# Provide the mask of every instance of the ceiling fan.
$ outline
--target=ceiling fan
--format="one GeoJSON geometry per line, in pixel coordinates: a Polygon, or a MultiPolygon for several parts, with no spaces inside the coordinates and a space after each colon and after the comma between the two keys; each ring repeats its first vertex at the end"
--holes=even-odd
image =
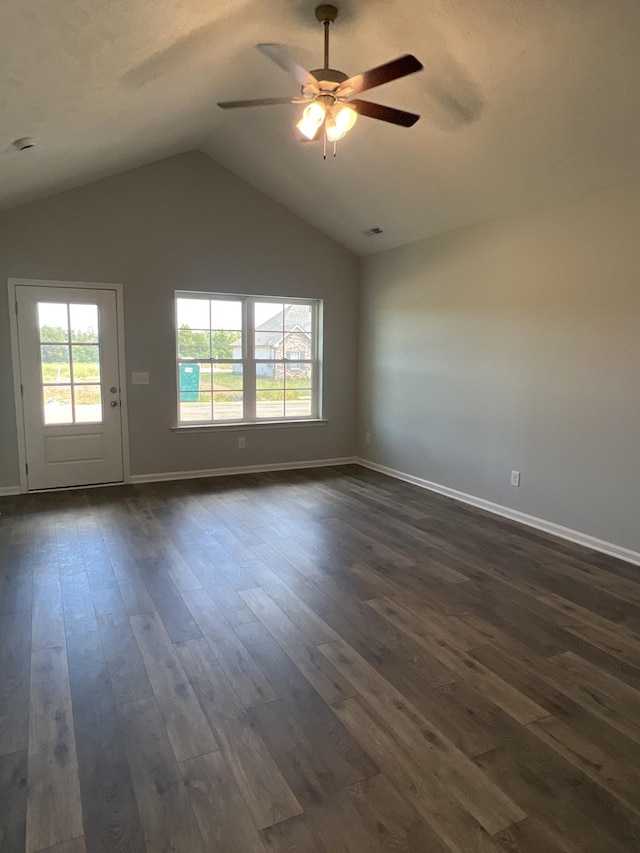
{"type": "Polygon", "coordinates": [[[336,143],[353,127],[359,114],[404,127],[410,127],[418,121],[420,115],[352,97],[365,91],[422,70],[423,66],[414,56],[409,54],[351,77],[340,71],[329,67],[329,26],[337,19],[338,10],[334,5],[322,4],[315,9],[316,19],[324,26],[324,67],[310,72],[298,64],[283,45],[268,43],[257,44],[258,50],[294,77],[301,87],[301,95],[297,97],[268,98],[220,102],[218,106],[228,109],[275,105],[289,103],[306,104],[302,117],[296,126],[306,139],[314,140],[322,133],[324,158],[326,158],[327,142],[333,143],[333,154],[336,155],[336,143]]]}

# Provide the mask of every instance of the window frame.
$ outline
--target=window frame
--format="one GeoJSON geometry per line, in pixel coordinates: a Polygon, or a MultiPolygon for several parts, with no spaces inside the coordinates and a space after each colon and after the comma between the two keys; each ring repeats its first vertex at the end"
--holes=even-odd
{"type": "MultiPolygon", "coordinates": [[[[176,290],[174,297],[174,315],[176,362],[176,402],[177,416],[175,429],[179,431],[185,430],[235,428],[262,426],[283,426],[308,423],[323,423],[322,412],[322,357],[323,353],[322,332],[323,299],[314,297],[310,298],[184,290],[176,290]],[[241,303],[242,343],[241,358],[222,359],[212,358],[181,358],[179,352],[178,301],[181,298],[206,299],[241,303]],[[212,364],[241,364],[242,373],[243,417],[236,419],[181,420],[180,365],[184,364],[207,363],[212,364]],[[282,358],[255,358],[255,304],[269,302],[279,305],[307,305],[311,308],[310,357],[306,359],[288,359],[283,339],[282,358]],[[260,364],[282,365],[285,372],[287,365],[310,365],[311,405],[310,415],[286,415],[286,396],[284,400],[285,415],[276,417],[258,417],[256,410],[259,377],[257,371],[260,364]]],[[[287,335],[283,317],[283,335],[287,335]]],[[[283,376],[283,390],[285,390],[285,380],[283,376]]]]}

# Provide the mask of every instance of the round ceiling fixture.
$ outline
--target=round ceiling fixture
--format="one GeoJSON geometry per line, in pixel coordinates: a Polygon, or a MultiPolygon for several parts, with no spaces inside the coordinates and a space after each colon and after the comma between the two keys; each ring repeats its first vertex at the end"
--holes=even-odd
{"type": "Polygon", "coordinates": [[[35,141],[30,137],[24,137],[14,141],[13,144],[18,151],[23,151],[28,150],[35,147],[35,141]]]}

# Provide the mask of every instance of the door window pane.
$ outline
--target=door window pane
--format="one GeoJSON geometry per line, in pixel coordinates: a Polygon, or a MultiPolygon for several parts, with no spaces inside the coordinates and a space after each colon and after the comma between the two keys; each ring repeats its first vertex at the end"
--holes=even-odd
{"type": "Polygon", "coordinates": [[[62,344],[43,344],[41,347],[41,375],[43,384],[57,384],[70,382],[71,377],[70,373],[69,352],[69,346],[62,344]]]}
{"type": "Polygon", "coordinates": [[[71,388],[68,384],[59,386],[48,385],[43,387],[44,419],[44,425],[59,424],[69,424],[73,423],[73,418],[71,388]]]}
{"type": "Polygon", "coordinates": [[[40,334],[40,340],[43,342],[68,342],[69,338],[68,315],[68,307],[66,303],[38,303],[38,323],[40,334]]]}
{"type": "Polygon", "coordinates": [[[72,342],[83,343],[97,343],[99,339],[98,336],[98,307],[94,304],[77,304],[71,303],[69,307],[71,331],[71,338],[72,342]]]}
{"type": "Polygon", "coordinates": [[[101,378],[100,373],[99,348],[97,345],[72,345],[73,371],[73,377],[74,383],[99,382],[101,378]]]}
{"type": "Polygon", "coordinates": [[[101,393],[101,386],[97,384],[93,385],[86,384],[74,386],[74,414],[76,423],[94,423],[103,421],[103,415],[101,393]]]}

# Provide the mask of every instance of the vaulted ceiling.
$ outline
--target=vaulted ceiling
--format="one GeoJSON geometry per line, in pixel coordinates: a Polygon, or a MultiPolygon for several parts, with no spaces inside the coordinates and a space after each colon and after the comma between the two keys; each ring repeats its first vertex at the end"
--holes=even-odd
{"type": "Polygon", "coordinates": [[[300,94],[295,82],[254,49],[257,42],[284,42],[298,61],[310,70],[322,65],[322,29],[313,16],[316,0],[49,0],[45,3],[7,0],[0,6],[0,206],[9,207],[179,152],[196,147],[359,254],[367,254],[447,230],[640,177],[640,2],[629,0],[335,0],[340,12],[332,31],[331,65],[351,75],[406,53],[416,54],[425,70],[366,93],[361,97],[420,113],[423,118],[409,130],[362,117],[338,148],[338,157],[323,160],[320,144],[300,142],[294,129],[301,107],[288,105],[225,112],[215,105],[220,100],[300,94]],[[38,146],[19,154],[11,143],[23,136],[33,136],[38,146]],[[364,233],[374,225],[384,230],[376,237],[364,233]]]}

